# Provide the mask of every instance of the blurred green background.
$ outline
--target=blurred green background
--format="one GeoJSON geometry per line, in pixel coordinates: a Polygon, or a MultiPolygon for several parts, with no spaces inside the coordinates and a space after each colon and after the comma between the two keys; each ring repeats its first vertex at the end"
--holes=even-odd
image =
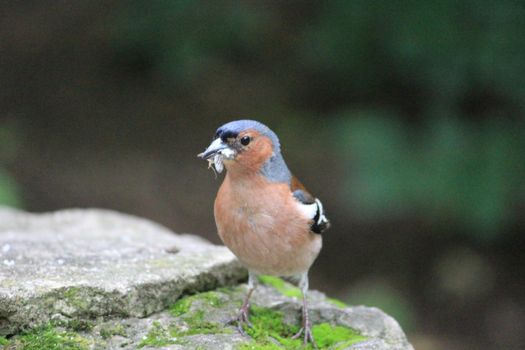
{"type": "Polygon", "coordinates": [[[518,1],[198,1],[110,1],[13,1],[0,3],[0,204],[38,212],[70,207],[105,207],[147,217],[180,232],[193,232],[218,243],[212,213],[213,198],[220,183],[196,156],[208,144],[215,129],[223,123],[238,118],[259,119],[278,133],[290,168],[326,206],[334,227],[325,234],[324,249],[311,272],[311,285],[345,301],[381,307],[399,320],[417,349],[517,349],[525,343],[525,177],[525,3],[518,1]]]}

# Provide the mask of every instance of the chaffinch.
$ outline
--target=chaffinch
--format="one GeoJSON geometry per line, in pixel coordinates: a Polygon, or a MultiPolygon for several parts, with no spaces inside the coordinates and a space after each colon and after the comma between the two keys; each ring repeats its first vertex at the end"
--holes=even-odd
{"type": "Polygon", "coordinates": [[[237,318],[239,331],[244,334],[242,324],[248,324],[249,299],[257,284],[257,275],[273,275],[288,278],[298,283],[302,291],[303,300],[302,327],[294,338],[304,335],[304,341],[315,344],[308,315],[307,297],[308,285],[308,270],[318,255],[322,246],[321,232],[328,228],[330,224],[326,217],[320,200],[311,195],[297,178],[291,174],[282,156],[278,138],[274,132],[260,122],[249,120],[231,121],[217,129],[214,140],[205,151],[197,156],[209,161],[220,174],[225,166],[227,173],[217,195],[214,206],[215,219],[219,236],[227,247],[234,253],[249,272],[248,292],[237,318]]]}

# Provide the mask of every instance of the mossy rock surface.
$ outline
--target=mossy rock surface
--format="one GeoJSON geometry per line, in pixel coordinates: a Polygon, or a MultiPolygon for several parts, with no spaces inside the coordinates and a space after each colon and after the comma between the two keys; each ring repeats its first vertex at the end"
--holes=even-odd
{"type": "MultiPolygon", "coordinates": [[[[250,318],[253,326],[244,328],[249,336],[241,336],[235,325],[228,322],[234,318],[246,292],[246,285],[233,287],[221,288],[211,291],[184,296],[165,310],[143,318],[136,317],[105,319],[101,318],[95,319],[89,324],[51,324],[6,338],[0,338],[0,349],[21,350],[37,349],[41,345],[50,349],[82,350],[95,349],[235,349],[243,350],[298,349],[312,349],[311,345],[303,348],[301,340],[292,340],[291,336],[299,329],[301,313],[301,303],[298,298],[286,296],[270,285],[260,285],[254,293],[250,318]]],[[[412,349],[399,325],[391,318],[378,309],[363,307],[341,307],[335,305],[321,293],[312,290],[310,297],[311,310],[310,314],[314,324],[313,332],[320,349],[412,349]]]]}
{"type": "MultiPolygon", "coordinates": [[[[251,320],[253,327],[244,329],[249,336],[242,336],[230,321],[235,318],[246,292],[246,286],[237,283],[246,278],[246,273],[226,248],[215,246],[192,235],[177,235],[151,222],[112,212],[96,210],[73,210],[41,215],[0,209],[0,244],[2,260],[10,262],[0,270],[0,350],[62,349],[66,350],[139,349],[312,349],[302,346],[301,340],[292,340],[291,336],[298,331],[301,320],[300,290],[276,277],[263,277],[252,298],[251,320]]],[[[398,323],[378,309],[363,307],[349,307],[312,290],[309,294],[310,314],[317,343],[323,349],[412,349],[398,323]]]]}

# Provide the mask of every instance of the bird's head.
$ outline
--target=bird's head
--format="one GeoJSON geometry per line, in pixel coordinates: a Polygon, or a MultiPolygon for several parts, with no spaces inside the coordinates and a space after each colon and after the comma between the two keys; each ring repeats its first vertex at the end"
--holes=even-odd
{"type": "Polygon", "coordinates": [[[259,172],[270,180],[276,182],[289,182],[291,177],[290,173],[282,157],[278,138],[274,132],[262,123],[252,120],[238,120],[227,123],[218,128],[215,134],[215,138],[205,151],[199,154],[199,157],[210,161],[218,172],[223,171],[223,164],[229,172],[240,173],[254,173],[259,172]]]}

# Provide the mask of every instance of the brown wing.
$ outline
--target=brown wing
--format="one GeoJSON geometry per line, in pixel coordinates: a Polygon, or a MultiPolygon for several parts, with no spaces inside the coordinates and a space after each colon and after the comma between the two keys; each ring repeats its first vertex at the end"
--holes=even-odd
{"type": "Polygon", "coordinates": [[[291,186],[291,191],[298,200],[305,204],[310,204],[315,202],[315,198],[295,176],[292,176],[291,183],[290,188],[291,186]]]}

